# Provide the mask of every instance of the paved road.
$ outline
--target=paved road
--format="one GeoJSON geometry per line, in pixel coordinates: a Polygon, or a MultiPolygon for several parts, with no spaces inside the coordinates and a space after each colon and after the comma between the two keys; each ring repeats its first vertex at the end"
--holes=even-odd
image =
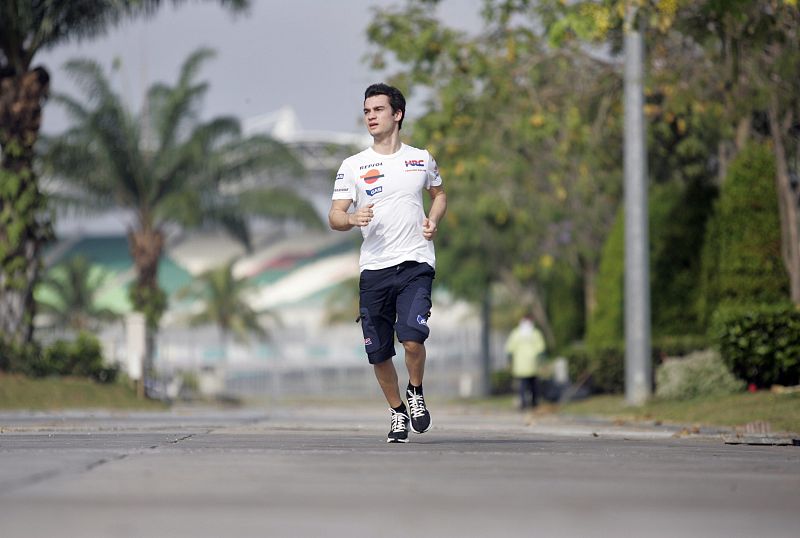
{"type": "Polygon", "coordinates": [[[153,414],[131,413],[0,414],[0,535],[4,537],[132,537],[403,536],[797,536],[800,525],[800,447],[727,445],[714,436],[675,437],[667,428],[643,428],[541,418],[531,424],[515,413],[483,414],[461,408],[438,408],[433,429],[402,446],[384,443],[389,417],[379,406],[348,406],[320,410],[308,407],[251,409],[230,411],[186,409],[153,414]]]}

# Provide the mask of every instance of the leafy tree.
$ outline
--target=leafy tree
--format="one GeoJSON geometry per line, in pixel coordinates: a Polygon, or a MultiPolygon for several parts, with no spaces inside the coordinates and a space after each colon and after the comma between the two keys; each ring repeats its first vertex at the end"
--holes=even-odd
{"type": "MultiPolygon", "coordinates": [[[[41,247],[52,237],[52,230],[45,213],[46,203],[33,168],[34,151],[41,125],[41,112],[50,91],[50,78],[46,67],[34,64],[37,52],[69,41],[97,36],[122,20],[154,13],[166,1],[158,0],[72,0],[68,2],[5,0],[0,5],[0,176],[0,337],[19,347],[31,341],[35,311],[33,290],[39,276],[41,247]]],[[[220,4],[237,11],[247,6],[247,0],[218,0],[220,4]]]]}
{"type": "Polygon", "coordinates": [[[223,265],[205,272],[178,293],[178,297],[195,299],[202,304],[202,309],[190,316],[189,321],[192,326],[215,324],[219,329],[224,350],[232,334],[239,341],[247,341],[252,333],[264,340],[269,335],[259,320],[259,316],[268,315],[274,317],[271,312],[256,312],[248,303],[246,297],[256,285],[245,277],[237,278],[234,272],[235,259],[223,265]]]}
{"type": "Polygon", "coordinates": [[[620,0],[564,2],[546,0],[541,3],[550,37],[557,42],[575,36],[583,39],[618,43],[626,5],[635,6],[650,24],[649,49],[656,50],[669,42],[681,44],[680,50],[672,49],[667,62],[659,61],[664,68],[680,75],[684,91],[675,91],[677,99],[690,93],[700,106],[708,105],[720,113],[718,127],[723,130],[716,154],[721,181],[727,176],[727,167],[752,137],[768,136],[771,140],[775,161],[775,178],[781,227],[781,256],[789,278],[789,295],[794,304],[800,304],[800,215],[797,189],[792,187],[791,176],[797,174],[800,148],[797,125],[800,121],[800,95],[796,83],[800,61],[800,7],[797,0],[676,0],[668,2],[641,0],[630,3],[620,0]],[[696,77],[674,69],[675,62],[690,57],[705,72],[696,77]]]}
{"type": "Polygon", "coordinates": [[[37,288],[37,304],[39,311],[47,317],[51,325],[78,331],[95,330],[101,324],[116,320],[120,317],[118,313],[99,305],[97,301],[98,294],[108,280],[110,274],[97,267],[93,268],[88,259],[82,256],[74,256],[65,262],[52,268],[47,272],[37,288]]]}
{"type": "Polygon", "coordinates": [[[800,95],[796,83],[800,61],[800,8],[795,0],[705,0],[698,2],[679,2],[670,28],[672,32],[679,35],[695,57],[699,57],[707,72],[702,82],[690,85],[696,94],[710,95],[722,112],[719,122],[725,136],[720,142],[717,157],[721,182],[727,177],[727,167],[752,139],[770,138],[775,163],[774,176],[781,227],[781,256],[789,278],[789,296],[795,304],[800,304],[800,214],[798,210],[798,195],[789,178],[798,172],[798,133],[796,126],[800,120],[800,95]]]}
{"type": "Polygon", "coordinates": [[[46,161],[50,172],[76,191],[69,201],[96,209],[114,205],[131,210],[136,218],[128,230],[129,247],[136,271],[136,281],[130,289],[131,301],[135,309],[145,314],[151,337],[167,304],[166,294],[158,287],[157,272],[164,246],[166,226],[197,227],[203,225],[220,225],[249,247],[250,239],[246,217],[258,215],[274,218],[299,220],[310,225],[321,226],[318,215],[311,204],[287,188],[262,185],[244,190],[240,187],[242,178],[271,170],[286,170],[296,175],[302,172],[301,164],[285,146],[266,136],[242,137],[238,120],[222,116],[204,122],[198,118],[199,104],[209,85],[195,80],[200,67],[213,53],[203,48],[186,59],[175,86],[158,83],[149,89],[141,111],[135,115],[127,109],[97,64],[86,59],[67,63],[67,70],[74,75],[86,94],[85,104],[65,95],[58,97],[74,120],[74,126],[62,135],[46,141],[46,161]]]}
{"type": "Polygon", "coordinates": [[[622,81],[613,67],[576,49],[557,51],[549,50],[526,15],[524,2],[487,2],[484,11],[486,27],[478,36],[467,36],[443,26],[432,13],[436,2],[409,2],[402,10],[381,10],[368,30],[371,41],[379,47],[372,61],[380,68],[391,54],[404,68],[391,80],[407,90],[423,90],[428,97],[424,116],[414,124],[413,140],[430,148],[442,165],[451,195],[446,220],[447,231],[440,236],[437,254],[443,280],[456,293],[474,301],[484,301],[493,282],[502,282],[517,299],[531,307],[551,346],[555,339],[546,309],[547,299],[544,283],[554,260],[563,260],[582,276],[586,313],[594,307],[594,278],[599,260],[598,253],[619,197],[620,162],[616,157],[620,134],[618,107],[622,81]]]}

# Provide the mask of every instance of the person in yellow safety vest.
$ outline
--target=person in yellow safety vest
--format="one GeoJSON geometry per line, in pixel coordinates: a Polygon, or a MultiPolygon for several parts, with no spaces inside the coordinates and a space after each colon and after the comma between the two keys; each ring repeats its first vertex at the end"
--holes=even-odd
{"type": "Polygon", "coordinates": [[[540,331],[535,326],[531,315],[526,314],[510,334],[505,345],[505,351],[511,361],[511,373],[513,378],[517,379],[519,384],[520,410],[524,410],[527,407],[537,407],[537,385],[539,368],[546,349],[545,341],[540,331]]]}

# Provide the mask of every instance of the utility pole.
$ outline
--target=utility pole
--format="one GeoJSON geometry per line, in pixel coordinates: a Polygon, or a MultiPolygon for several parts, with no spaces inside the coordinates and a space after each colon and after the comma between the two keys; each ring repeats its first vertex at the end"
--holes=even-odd
{"type": "Polygon", "coordinates": [[[651,351],[651,325],[649,269],[649,251],[646,136],[643,108],[643,79],[644,47],[641,21],[637,16],[638,8],[629,0],[627,4],[624,45],[625,66],[624,71],[624,116],[625,246],[624,306],[625,310],[625,391],[627,404],[641,406],[651,395],[652,364],[651,351]]]}

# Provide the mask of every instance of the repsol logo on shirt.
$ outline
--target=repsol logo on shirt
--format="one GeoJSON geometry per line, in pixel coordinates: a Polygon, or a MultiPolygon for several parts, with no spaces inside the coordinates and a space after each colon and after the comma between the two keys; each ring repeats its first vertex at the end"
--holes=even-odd
{"type": "Polygon", "coordinates": [[[424,160],[406,160],[405,162],[405,166],[408,167],[423,167],[426,165],[425,164],[424,160]]]}
{"type": "Polygon", "coordinates": [[[382,162],[378,162],[378,163],[367,164],[359,167],[359,170],[363,170],[365,169],[378,167],[382,166],[382,162]]]}

